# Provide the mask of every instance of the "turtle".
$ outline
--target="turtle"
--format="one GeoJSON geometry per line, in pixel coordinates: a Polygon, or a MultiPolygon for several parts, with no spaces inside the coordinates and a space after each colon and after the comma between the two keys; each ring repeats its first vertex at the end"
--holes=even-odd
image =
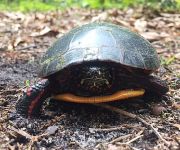
{"type": "Polygon", "coordinates": [[[40,61],[40,70],[39,74],[40,80],[26,90],[16,104],[16,108],[17,112],[28,117],[38,116],[41,112],[44,101],[51,98],[68,102],[81,103],[100,103],[132,99],[139,97],[144,97],[148,95],[163,96],[168,92],[168,87],[166,82],[152,74],[154,72],[160,67],[160,61],[157,52],[150,43],[140,35],[127,28],[107,22],[93,22],[77,27],[60,37],[46,52],[40,61]]]}

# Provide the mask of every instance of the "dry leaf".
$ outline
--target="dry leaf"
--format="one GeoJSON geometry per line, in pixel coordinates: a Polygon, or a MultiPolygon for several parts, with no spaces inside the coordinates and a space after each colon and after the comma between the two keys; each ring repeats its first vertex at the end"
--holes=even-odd
{"type": "Polygon", "coordinates": [[[45,133],[49,135],[56,134],[54,133],[58,130],[58,126],[50,126],[46,129],[45,133]]]}
{"type": "Polygon", "coordinates": [[[56,36],[59,32],[55,30],[53,30],[47,26],[39,32],[35,32],[30,35],[30,36],[35,37],[48,35],[52,36],[56,36]]]}
{"type": "Polygon", "coordinates": [[[174,124],[172,125],[180,130],[180,124],[174,124]]]}
{"type": "Polygon", "coordinates": [[[180,53],[178,53],[174,55],[176,59],[180,59],[180,53]]]}
{"type": "Polygon", "coordinates": [[[101,13],[94,17],[92,17],[91,22],[99,21],[103,21],[107,20],[108,16],[108,13],[106,12],[102,12],[104,13],[101,13]]]}
{"type": "Polygon", "coordinates": [[[17,12],[16,13],[12,12],[6,12],[5,14],[9,19],[16,20],[20,19],[23,20],[25,19],[25,15],[23,13],[17,12]]]}
{"type": "Polygon", "coordinates": [[[147,21],[146,21],[142,19],[137,19],[134,24],[135,29],[139,32],[143,32],[147,30],[147,21]]]}
{"type": "Polygon", "coordinates": [[[152,31],[150,32],[146,32],[140,33],[144,38],[150,41],[157,41],[162,39],[163,38],[169,37],[169,34],[165,33],[166,32],[159,33],[152,31]]]}
{"type": "Polygon", "coordinates": [[[124,26],[128,28],[132,28],[129,23],[120,19],[117,18],[113,21],[119,24],[120,25],[124,26]]]}
{"type": "Polygon", "coordinates": [[[17,37],[14,42],[13,46],[15,47],[19,45],[21,43],[25,41],[21,38],[23,37],[17,37]]]}
{"type": "Polygon", "coordinates": [[[176,110],[180,110],[180,103],[174,102],[173,104],[173,108],[178,109],[176,110]]]}
{"type": "Polygon", "coordinates": [[[161,39],[161,35],[159,33],[155,32],[142,32],[144,33],[140,33],[144,38],[150,41],[154,41],[159,40],[161,39]]]}

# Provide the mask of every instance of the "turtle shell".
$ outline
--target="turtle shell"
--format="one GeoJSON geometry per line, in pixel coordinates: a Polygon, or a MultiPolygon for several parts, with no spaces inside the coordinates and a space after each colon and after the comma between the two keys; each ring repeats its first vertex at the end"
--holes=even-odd
{"type": "Polygon", "coordinates": [[[160,63],[158,58],[157,53],[150,43],[141,36],[123,27],[109,23],[99,23],[95,22],[93,23],[87,24],[72,30],[68,33],[64,35],[55,42],[48,50],[43,57],[41,61],[41,68],[40,77],[46,77],[55,73],[71,65],[76,64],[80,64],[86,62],[94,61],[114,62],[122,65],[129,66],[134,68],[138,68],[151,71],[155,70],[159,67],[160,63]]]}

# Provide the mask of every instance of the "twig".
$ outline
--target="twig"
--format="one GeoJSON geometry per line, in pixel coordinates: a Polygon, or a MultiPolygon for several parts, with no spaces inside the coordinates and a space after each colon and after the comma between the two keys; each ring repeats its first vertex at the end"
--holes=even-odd
{"type": "Polygon", "coordinates": [[[180,147],[180,138],[179,137],[175,137],[175,140],[178,144],[180,147]]]}
{"type": "Polygon", "coordinates": [[[157,130],[157,129],[154,128],[152,124],[150,124],[138,116],[137,115],[137,119],[143,123],[147,126],[151,128],[157,136],[157,137],[163,141],[168,147],[169,145],[169,144],[160,134],[157,130]]]}
{"type": "Polygon", "coordinates": [[[125,143],[129,144],[135,141],[144,135],[141,134],[145,131],[143,130],[142,130],[136,134],[136,137],[125,143]]]}
{"type": "Polygon", "coordinates": [[[139,131],[136,135],[136,137],[127,142],[129,144],[134,141],[138,139],[137,137],[141,138],[139,137],[144,136],[141,134],[145,131],[143,130],[139,131]]]}
{"type": "Polygon", "coordinates": [[[109,105],[105,104],[95,104],[93,105],[99,106],[103,108],[105,108],[112,111],[117,112],[119,114],[124,115],[131,118],[139,120],[141,122],[148,127],[152,129],[155,134],[156,134],[158,138],[164,142],[168,147],[169,145],[169,143],[164,139],[163,138],[155,128],[150,124],[140,117],[134,114],[128,112],[119,108],[109,105]]]}
{"type": "Polygon", "coordinates": [[[66,116],[67,115],[63,114],[59,116],[56,116],[52,119],[51,119],[49,123],[45,124],[44,126],[40,128],[40,130],[44,130],[44,129],[49,127],[50,126],[55,125],[56,122],[59,122],[65,118],[66,116]]]}
{"type": "Polygon", "coordinates": [[[133,134],[126,134],[128,135],[121,136],[111,141],[110,140],[110,144],[112,144],[116,142],[120,141],[127,138],[131,136],[133,134]]]}
{"type": "Polygon", "coordinates": [[[19,134],[27,138],[28,139],[32,139],[32,135],[31,135],[26,132],[22,130],[17,129],[12,126],[13,127],[9,127],[10,130],[14,131],[19,134]]]}
{"type": "Polygon", "coordinates": [[[89,128],[89,132],[93,133],[96,132],[109,132],[119,130],[125,128],[132,128],[143,129],[145,128],[137,126],[133,126],[126,124],[123,125],[115,127],[103,128],[89,128]]]}
{"type": "Polygon", "coordinates": [[[141,135],[137,136],[126,143],[127,144],[129,144],[135,141],[143,136],[144,135],[141,135]]]}
{"type": "Polygon", "coordinates": [[[35,45],[31,45],[23,47],[20,48],[16,48],[16,50],[24,50],[33,48],[37,48],[37,46],[35,45]]]}
{"type": "Polygon", "coordinates": [[[31,150],[33,145],[37,140],[38,142],[39,137],[37,136],[33,136],[22,130],[14,128],[15,127],[10,127],[9,129],[16,132],[17,133],[25,137],[30,140],[30,142],[28,146],[28,150],[31,150]]]}
{"type": "Polygon", "coordinates": [[[123,143],[120,143],[119,141],[129,137],[133,135],[131,134],[125,135],[117,138],[110,142],[112,144],[116,142],[119,142],[115,144],[122,144],[120,145],[124,144],[128,145],[138,139],[144,135],[140,135],[145,131],[143,130],[142,130],[136,134],[136,137],[127,142],[123,143]]]}
{"type": "Polygon", "coordinates": [[[118,113],[129,117],[131,118],[135,118],[134,119],[138,117],[134,114],[128,112],[119,108],[106,104],[102,104],[100,103],[98,104],[93,104],[93,105],[102,107],[107,109],[118,113]]]}
{"type": "Polygon", "coordinates": [[[140,135],[138,136],[137,136],[129,141],[125,143],[118,142],[115,144],[120,145],[128,145],[133,142],[142,137],[144,135],[140,135]]]}
{"type": "Polygon", "coordinates": [[[29,134],[26,132],[22,130],[14,128],[15,127],[10,127],[9,129],[16,132],[17,133],[25,137],[30,140],[30,142],[28,146],[28,150],[31,150],[34,143],[36,142],[41,138],[45,136],[47,136],[51,134],[49,133],[42,133],[44,134],[34,136],[29,134]]]}
{"type": "Polygon", "coordinates": [[[125,128],[121,126],[120,127],[116,127],[106,128],[89,128],[89,132],[93,133],[96,132],[107,132],[123,129],[121,128],[125,128]]]}

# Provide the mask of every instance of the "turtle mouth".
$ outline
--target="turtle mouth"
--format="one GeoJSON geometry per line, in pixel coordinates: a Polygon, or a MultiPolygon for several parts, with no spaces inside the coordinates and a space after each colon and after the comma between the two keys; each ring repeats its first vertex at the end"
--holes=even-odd
{"type": "Polygon", "coordinates": [[[69,102],[84,103],[99,103],[115,101],[119,100],[117,101],[133,98],[140,97],[144,95],[145,91],[144,89],[140,89],[136,90],[132,89],[127,89],[129,90],[122,90],[118,91],[113,94],[104,96],[97,96],[87,97],[77,96],[73,94],[68,93],[62,94],[57,95],[53,96],[54,99],[61,100],[69,102]]]}

